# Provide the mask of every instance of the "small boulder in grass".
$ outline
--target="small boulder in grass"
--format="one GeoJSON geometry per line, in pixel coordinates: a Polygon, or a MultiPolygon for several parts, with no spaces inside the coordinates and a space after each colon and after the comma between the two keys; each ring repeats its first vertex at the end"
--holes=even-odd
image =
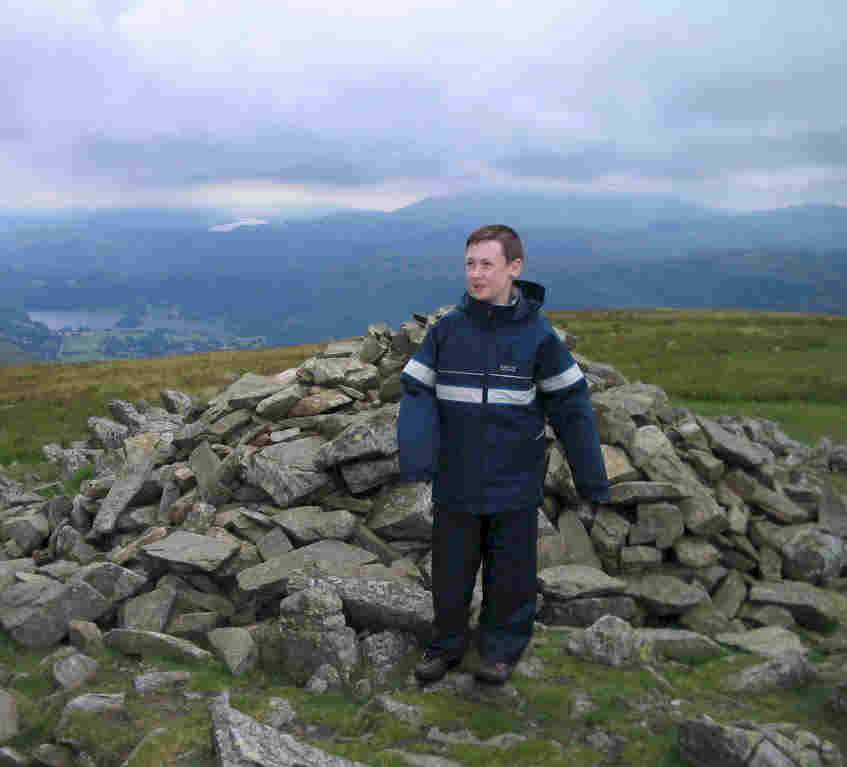
{"type": "Polygon", "coordinates": [[[214,629],[207,634],[208,640],[218,656],[223,660],[233,675],[246,673],[254,668],[258,660],[258,647],[247,629],[239,627],[214,629]]]}

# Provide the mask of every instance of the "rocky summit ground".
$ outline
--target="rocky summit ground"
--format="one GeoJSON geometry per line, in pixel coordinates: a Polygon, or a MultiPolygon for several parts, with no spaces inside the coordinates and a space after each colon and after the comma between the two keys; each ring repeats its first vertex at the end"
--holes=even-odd
{"type": "Polygon", "coordinates": [[[577,357],[589,381],[612,490],[612,503],[595,510],[580,502],[565,459],[549,431],[544,505],[539,509],[538,623],[533,644],[505,687],[485,686],[473,680],[474,651],[440,683],[420,688],[410,672],[431,631],[430,566],[431,488],[397,481],[396,421],[401,369],[439,313],[392,328],[374,325],[365,338],[330,345],[298,367],[272,376],[245,374],[207,403],[180,392],[163,390],[161,406],[115,400],[108,415],[92,414],[89,441],[43,448],[66,482],[48,498],[0,476],[0,765],[227,765],[543,765],[661,764],[790,766],[843,764],[847,741],[842,723],[847,709],[845,558],[847,446],[824,442],[813,448],[792,440],[773,422],[749,418],[705,418],[674,407],[659,387],[628,381],[613,367],[577,357]]]}

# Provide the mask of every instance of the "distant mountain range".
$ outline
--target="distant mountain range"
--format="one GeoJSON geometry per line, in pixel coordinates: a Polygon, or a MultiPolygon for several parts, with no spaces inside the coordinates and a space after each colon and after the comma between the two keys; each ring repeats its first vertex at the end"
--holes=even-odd
{"type": "Polygon", "coordinates": [[[529,255],[525,277],[547,285],[549,309],[655,306],[725,307],[835,313],[847,313],[847,207],[813,205],[742,214],[724,213],[672,199],[559,196],[521,190],[488,190],[428,199],[393,212],[338,211],[314,218],[283,219],[260,216],[269,223],[209,232],[209,228],[233,221],[233,215],[217,211],[134,210],[34,218],[0,217],[0,305],[21,310],[111,307],[135,311],[147,304],[178,305],[186,318],[224,318],[239,333],[265,336],[271,344],[288,344],[361,334],[376,315],[395,325],[415,312],[457,302],[463,291],[462,257],[466,235],[480,225],[498,222],[514,226],[522,235],[529,255]]]}

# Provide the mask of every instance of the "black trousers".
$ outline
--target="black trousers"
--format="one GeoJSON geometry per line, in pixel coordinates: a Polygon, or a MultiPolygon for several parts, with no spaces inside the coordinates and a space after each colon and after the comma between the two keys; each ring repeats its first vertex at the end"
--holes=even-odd
{"type": "Polygon", "coordinates": [[[476,575],[481,563],[483,568],[483,600],[479,624],[479,650],[482,657],[493,662],[516,663],[531,639],[536,609],[537,574],[537,508],[481,516],[453,510],[438,504],[434,510],[432,561],[432,576],[435,638],[429,646],[433,651],[461,655],[467,646],[469,612],[476,575]]]}

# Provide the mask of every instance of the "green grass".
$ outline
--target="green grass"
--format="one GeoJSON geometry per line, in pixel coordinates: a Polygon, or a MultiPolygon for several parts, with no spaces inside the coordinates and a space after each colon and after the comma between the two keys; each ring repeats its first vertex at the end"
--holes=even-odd
{"type": "Polygon", "coordinates": [[[825,435],[843,443],[847,436],[847,317],[788,313],[666,309],[580,312],[547,312],[550,321],[565,328],[579,339],[575,351],[593,360],[612,364],[632,381],[638,380],[658,385],[666,391],[674,403],[706,415],[752,415],[778,421],[790,436],[812,444],[825,435]]]}

